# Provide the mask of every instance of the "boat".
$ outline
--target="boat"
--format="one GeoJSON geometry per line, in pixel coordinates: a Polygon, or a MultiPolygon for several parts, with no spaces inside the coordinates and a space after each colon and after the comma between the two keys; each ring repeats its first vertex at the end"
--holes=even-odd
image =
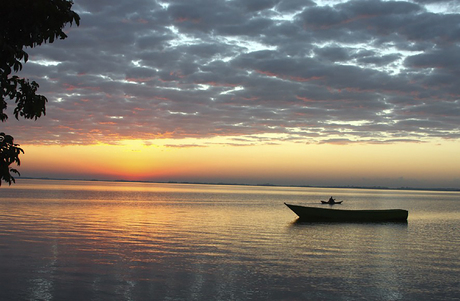
{"type": "Polygon", "coordinates": [[[344,201],[332,201],[334,202],[326,201],[321,201],[322,204],[329,204],[331,205],[336,204],[340,204],[344,201]]]}
{"type": "Polygon", "coordinates": [[[401,209],[368,210],[353,210],[331,209],[294,205],[283,203],[288,207],[295,213],[296,213],[301,221],[332,221],[330,222],[339,221],[362,222],[406,222],[408,217],[408,211],[401,209]]]}

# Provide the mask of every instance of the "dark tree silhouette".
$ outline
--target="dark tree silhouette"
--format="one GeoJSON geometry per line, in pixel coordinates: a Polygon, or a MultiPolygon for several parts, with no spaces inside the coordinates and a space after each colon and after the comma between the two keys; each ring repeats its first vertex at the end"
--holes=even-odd
{"type": "MultiPolygon", "coordinates": [[[[57,39],[64,39],[68,37],[63,30],[66,25],[75,23],[78,27],[80,19],[79,15],[72,10],[73,1],[64,0],[0,0],[0,7],[0,121],[5,122],[8,117],[5,112],[7,108],[7,100],[14,101],[16,105],[14,112],[15,118],[36,119],[46,114],[45,106],[47,101],[46,96],[35,94],[39,86],[35,81],[30,82],[26,79],[11,74],[22,70],[22,62],[27,63],[28,55],[24,49],[28,47],[32,48],[48,42],[52,43],[57,39]]],[[[9,166],[14,163],[20,165],[19,154],[24,151],[15,143],[13,137],[0,132],[0,186],[3,180],[10,184],[15,181],[11,173],[20,173],[9,166]]]]}
{"type": "Polygon", "coordinates": [[[20,174],[16,169],[10,168],[10,164],[16,163],[19,167],[20,163],[19,154],[24,151],[15,144],[14,145],[14,141],[13,137],[2,132],[0,135],[0,185],[2,180],[10,184],[15,181],[11,173],[15,173],[20,174]]]}

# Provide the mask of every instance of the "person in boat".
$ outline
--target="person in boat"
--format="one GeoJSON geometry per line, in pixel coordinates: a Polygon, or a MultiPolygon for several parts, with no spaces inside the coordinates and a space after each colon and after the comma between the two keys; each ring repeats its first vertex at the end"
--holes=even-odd
{"type": "Polygon", "coordinates": [[[332,196],[331,196],[328,202],[331,203],[335,203],[335,198],[334,200],[332,196]]]}

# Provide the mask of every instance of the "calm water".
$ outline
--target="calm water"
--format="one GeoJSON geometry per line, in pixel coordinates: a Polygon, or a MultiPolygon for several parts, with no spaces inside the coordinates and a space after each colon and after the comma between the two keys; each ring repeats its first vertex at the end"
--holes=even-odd
{"type": "Polygon", "coordinates": [[[460,193],[370,190],[264,187],[129,183],[30,180],[20,180],[16,185],[0,187],[0,300],[460,300],[460,193]],[[318,223],[295,223],[296,215],[282,203],[315,204],[332,196],[345,202],[336,208],[400,208],[409,210],[408,224],[318,223]]]}

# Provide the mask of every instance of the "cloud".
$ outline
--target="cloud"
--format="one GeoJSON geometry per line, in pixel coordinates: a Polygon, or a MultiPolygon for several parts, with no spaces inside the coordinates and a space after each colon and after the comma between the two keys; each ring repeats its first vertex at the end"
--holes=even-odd
{"type": "Polygon", "coordinates": [[[2,130],[16,137],[20,143],[67,144],[117,143],[119,139],[208,138],[219,136],[242,137],[248,143],[275,143],[288,140],[304,143],[392,143],[396,141],[427,141],[431,139],[458,139],[460,135],[460,96],[459,75],[460,9],[455,1],[434,2],[430,1],[329,1],[325,4],[321,1],[220,1],[200,0],[178,1],[102,1],[80,0],[73,5],[82,18],[80,27],[68,27],[68,39],[28,50],[30,58],[20,75],[37,81],[40,85],[39,93],[48,96],[47,115],[35,122],[9,119],[2,130]]]}

